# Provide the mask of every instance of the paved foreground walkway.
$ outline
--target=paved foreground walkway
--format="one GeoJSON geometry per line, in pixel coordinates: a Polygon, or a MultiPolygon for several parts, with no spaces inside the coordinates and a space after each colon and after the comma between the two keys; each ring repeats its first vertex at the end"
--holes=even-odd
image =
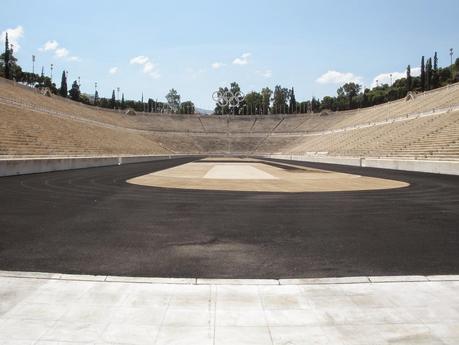
{"type": "Polygon", "coordinates": [[[0,277],[0,345],[19,345],[37,344],[45,345],[77,343],[86,344],[232,344],[274,344],[278,345],[313,344],[459,344],[459,281],[396,282],[341,284],[273,285],[216,285],[164,284],[69,280],[42,278],[0,277]]]}

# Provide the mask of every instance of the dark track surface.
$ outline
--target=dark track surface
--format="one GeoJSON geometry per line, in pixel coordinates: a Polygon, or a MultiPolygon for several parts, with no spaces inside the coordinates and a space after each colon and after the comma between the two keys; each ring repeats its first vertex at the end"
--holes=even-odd
{"type": "Polygon", "coordinates": [[[411,187],[391,190],[351,192],[303,193],[298,194],[200,191],[153,188],[126,184],[126,179],[190,161],[190,158],[157,162],[0,178],[0,270],[11,270],[163,277],[263,278],[313,277],[370,275],[459,274],[459,177],[309,163],[296,163],[300,165],[411,182],[411,187]]]}

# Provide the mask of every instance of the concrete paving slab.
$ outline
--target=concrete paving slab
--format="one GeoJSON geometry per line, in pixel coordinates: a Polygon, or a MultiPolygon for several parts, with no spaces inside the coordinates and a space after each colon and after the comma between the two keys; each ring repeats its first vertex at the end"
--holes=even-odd
{"type": "Polygon", "coordinates": [[[369,283],[369,277],[338,277],[336,278],[316,278],[294,279],[280,279],[279,281],[280,285],[298,285],[319,284],[341,284],[364,283],[369,283]]]}
{"type": "Polygon", "coordinates": [[[154,278],[144,277],[134,277],[112,276],[107,276],[105,281],[110,282],[116,282],[137,283],[141,283],[164,284],[196,284],[196,278],[158,278],[152,277],[154,278]]]}
{"type": "Polygon", "coordinates": [[[459,275],[431,275],[427,276],[427,278],[429,281],[459,281],[459,275]]]}
{"type": "Polygon", "coordinates": [[[146,282],[112,282],[0,277],[3,310],[0,314],[0,344],[40,344],[77,343],[178,344],[381,344],[399,343],[408,344],[454,344],[459,337],[459,302],[456,281],[434,281],[362,283],[338,283],[303,285],[207,285],[153,284],[146,282]],[[78,291],[82,291],[76,298],[56,299],[55,295],[72,296],[78,291]],[[26,286],[33,294],[17,294],[26,286]]]}
{"type": "Polygon", "coordinates": [[[197,284],[200,285],[279,285],[279,281],[275,279],[212,279],[198,278],[197,280],[197,284]]]}
{"type": "Polygon", "coordinates": [[[417,282],[428,281],[427,277],[425,276],[416,276],[410,275],[412,276],[371,276],[367,278],[373,283],[390,282],[417,282]]]}

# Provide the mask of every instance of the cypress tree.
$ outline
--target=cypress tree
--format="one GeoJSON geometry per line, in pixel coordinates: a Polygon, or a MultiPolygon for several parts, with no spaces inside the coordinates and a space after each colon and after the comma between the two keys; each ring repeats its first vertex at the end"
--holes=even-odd
{"type": "Polygon", "coordinates": [[[290,92],[290,98],[289,107],[290,113],[294,113],[295,111],[296,104],[296,100],[293,86],[290,92]]]}
{"type": "Polygon", "coordinates": [[[411,91],[412,89],[412,82],[411,69],[410,65],[407,66],[406,75],[406,86],[407,92],[411,91]]]}
{"type": "Polygon", "coordinates": [[[5,36],[5,43],[4,62],[5,65],[4,70],[4,75],[6,79],[10,79],[10,53],[9,46],[8,33],[6,33],[5,36]]]}
{"type": "Polygon", "coordinates": [[[439,76],[438,63],[438,59],[437,52],[435,52],[434,57],[433,63],[432,80],[431,85],[432,89],[438,88],[440,83],[439,76]]]}
{"type": "Polygon", "coordinates": [[[424,56],[422,56],[421,63],[421,88],[423,92],[425,89],[425,67],[424,56]]]}
{"type": "Polygon", "coordinates": [[[124,93],[122,93],[121,105],[121,109],[124,109],[125,108],[125,104],[124,93]]]}
{"type": "Polygon", "coordinates": [[[430,57],[427,61],[426,66],[426,88],[427,90],[431,90],[432,86],[432,60],[430,57]]]}
{"type": "Polygon", "coordinates": [[[67,82],[67,77],[65,71],[62,72],[61,84],[60,91],[59,89],[59,94],[63,97],[67,97],[68,93],[67,82]]]}
{"type": "Polygon", "coordinates": [[[116,99],[115,96],[115,89],[114,91],[113,89],[112,94],[110,101],[110,105],[112,109],[113,108],[114,110],[115,106],[116,99]]]}

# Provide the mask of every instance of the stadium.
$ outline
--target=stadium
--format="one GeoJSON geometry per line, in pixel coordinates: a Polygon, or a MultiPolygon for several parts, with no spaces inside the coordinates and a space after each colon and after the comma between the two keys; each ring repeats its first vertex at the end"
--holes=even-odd
{"type": "Polygon", "coordinates": [[[235,109],[250,96],[226,90],[216,92],[216,109],[213,115],[167,107],[156,111],[142,98],[142,109],[97,106],[97,95],[86,104],[58,94],[50,88],[23,83],[5,73],[0,82],[0,344],[365,344],[459,344],[459,84],[453,77],[446,85],[415,92],[381,104],[344,110],[297,108],[278,111],[235,109]]]}

